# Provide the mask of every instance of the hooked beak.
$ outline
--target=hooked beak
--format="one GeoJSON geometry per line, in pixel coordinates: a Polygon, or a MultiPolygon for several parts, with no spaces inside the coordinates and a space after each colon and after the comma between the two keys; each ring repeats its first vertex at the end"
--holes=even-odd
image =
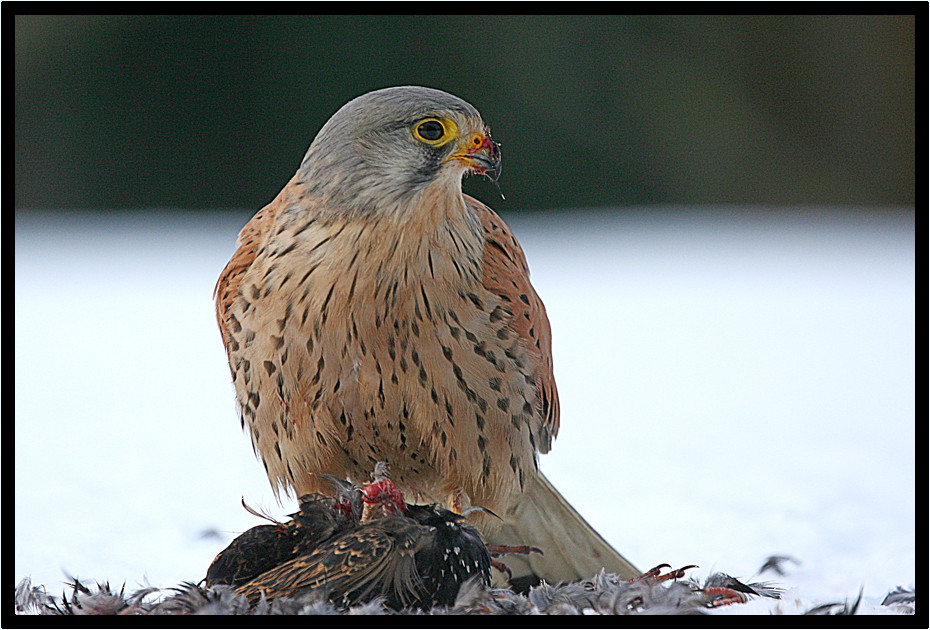
{"type": "Polygon", "coordinates": [[[476,132],[462,139],[456,151],[444,161],[455,160],[466,166],[470,171],[484,174],[488,171],[495,171],[499,173],[501,165],[501,154],[499,145],[492,140],[487,130],[480,132],[476,132]]]}

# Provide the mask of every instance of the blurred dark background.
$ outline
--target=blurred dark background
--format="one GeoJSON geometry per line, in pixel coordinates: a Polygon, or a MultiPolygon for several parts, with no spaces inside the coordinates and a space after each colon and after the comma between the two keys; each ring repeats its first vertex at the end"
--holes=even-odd
{"type": "MultiPolygon", "coordinates": [[[[865,208],[915,205],[915,16],[554,16],[375,16],[329,17],[15,16],[16,209],[257,208],[268,202],[292,175],[318,129],[343,103],[362,93],[388,85],[417,84],[440,88],[466,99],[479,108],[503,151],[502,199],[484,178],[470,178],[465,187],[499,209],[682,204],[826,205],[865,208]]],[[[913,5],[926,23],[927,4],[913,5]]]]}

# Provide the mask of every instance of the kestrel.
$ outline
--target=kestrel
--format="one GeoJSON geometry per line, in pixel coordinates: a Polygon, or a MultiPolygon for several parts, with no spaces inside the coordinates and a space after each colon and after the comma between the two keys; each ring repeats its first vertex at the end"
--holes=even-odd
{"type": "Polygon", "coordinates": [[[463,175],[499,169],[500,153],[475,107],[457,97],[428,87],[394,87],[371,92],[346,103],[322,126],[292,180],[239,233],[238,248],[220,276],[215,291],[217,313],[243,423],[275,489],[301,495],[324,490],[321,472],[362,484],[377,461],[388,461],[394,482],[414,501],[445,504],[454,510],[480,505],[503,517],[498,527],[488,518],[480,525],[492,544],[532,545],[544,551],[510,563],[516,576],[535,576],[552,582],[590,577],[603,567],[628,578],[640,574],[574,511],[537,468],[537,454],[547,452],[559,427],[559,402],[553,372],[549,319],[531,283],[523,251],[508,227],[490,208],[461,191],[463,175]]]}

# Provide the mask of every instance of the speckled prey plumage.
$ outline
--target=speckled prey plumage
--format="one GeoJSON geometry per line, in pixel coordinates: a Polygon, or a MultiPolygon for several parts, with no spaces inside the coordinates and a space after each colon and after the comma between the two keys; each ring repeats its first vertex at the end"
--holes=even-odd
{"type": "Polygon", "coordinates": [[[294,178],[240,232],[238,247],[216,286],[217,313],[243,423],[276,491],[293,489],[297,495],[326,490],[327,482],[312,473],[324,473],[365,483],[378,460],[388,462],[393,480],[412,500],[481,506],[503,515],[538,475],[537,454],[547,452],[559,426],[559,404],[553,373],[549,323],[544,306],[531,285],[524,252],[504,222],[485,205],[461,192],[463,174],[496,166],[500,155],[477,111],[465,101],[434,89],[405,87],[375,91],[355,99],[339,110],[319,132],[294,178]],[[429,142],[417,136],[420,120],[441,120],[449,140],[429,142]]]}

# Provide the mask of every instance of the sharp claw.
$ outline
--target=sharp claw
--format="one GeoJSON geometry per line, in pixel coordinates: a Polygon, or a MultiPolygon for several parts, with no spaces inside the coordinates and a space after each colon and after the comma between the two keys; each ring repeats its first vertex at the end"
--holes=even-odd
{"type": "Polygon", "coordinates": [[[656,566],[644,573],[637,577],[631,579],[629,582],[642,581],[657,578],[660,574],[662,569],[671,567],[671,565],[665,563],[656,566]]]}
{"type": "Polygon", "coordinates": [[[679,579],[684,577],[687,570],[698,567],[698,565],[687,565],[683,567],[662,575],[658,576],[657,581],[662,581],[670,579],[679,579]]]}
{"type": "Polygon", "coordinates": [[[506,574],[508,582],[512,579],[512,573],[510,569],[503,563],[492,558],[491,563],[492,567],[493,567],[499,571],[506,574]]]}

